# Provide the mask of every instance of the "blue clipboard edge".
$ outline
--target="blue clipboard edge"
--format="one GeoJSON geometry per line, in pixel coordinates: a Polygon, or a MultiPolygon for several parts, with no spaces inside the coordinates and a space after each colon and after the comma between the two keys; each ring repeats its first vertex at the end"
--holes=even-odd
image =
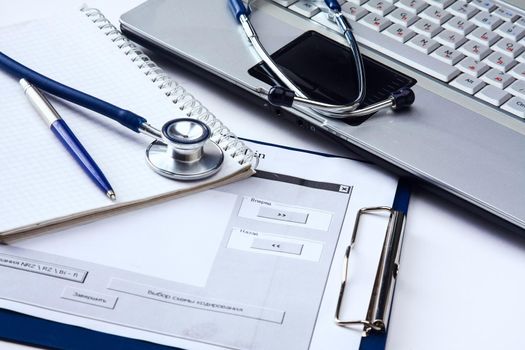
{"type": "Polygon", "coordinates": [[[183,350],[179,348],[175,348],[140,340],[104,333],[76,326],[65,324],[36,317],[4,309],[0,309],[0,339],[21,344],[52,349],[73,349],[84,350],[101,349],[124,350],[183,350]]]}
{"type": "MultiPolygon", "coordinates": [[[[0,308],[0,339],[26,345],[56,349],[92,350],[94,348],[109,348],[115,350],[184,350],[180,348],[171,347],[140,340],[100,332],[77,326],[60,323],[0,308]]],[[[392,206],[395,209],[407,213],[410,195],[410,182],[406,179],[400,179],[398,185],[392,206]]],[[[373,333],[361,340],[360,350],[381,350],[385,348],[387,332],[373,333]]],[[[361,159],[356,159],[275,144],[243,138],[238,138],[242,140],[285,149],[328,157],[346,158],[367,163],[361,159]]]]}
{"type": "MultiPolygon", "coordinates": [[[[397,210],[403,212],[406,216],[408,212],[409,203],[411,191],[411,184],[409,180],[401,178],[398,183],[392,206],[392,209],[397,210]]],[[[381,350],[385,349],[388,333],[388,329],[384,332],[371,332],[371,334],[366,337],[362,338],[359,350],[381,350]]],[[[401,243],[401,255],[402,253],[402,242],[401,243]]],[[[394,287],[394,297],[395,295],[395,285],[394,287]]]]}

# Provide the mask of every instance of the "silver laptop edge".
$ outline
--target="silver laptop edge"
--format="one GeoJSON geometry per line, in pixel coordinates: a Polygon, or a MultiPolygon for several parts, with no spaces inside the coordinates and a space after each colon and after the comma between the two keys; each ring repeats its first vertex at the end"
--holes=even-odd
{"type": "MultiPolygon", "coordinates": [[[[415,88],[416,102],[411,110],[400,115],[389,112],[380,112],[359,126],[350,126],[340,121],[320,117],[307,110],[288,110],[312,125],[354,145],[406,171],[521,228],[525,228],[525,171],[525,122],[514,118],[453,89],[434,79],[416,72],[361,44],[363,53],[419,80],[415,88]]],[[[226,1],[210,1],[205,4],[192,0],[165,1],[151,0],[121,16],[121,25],[124,30],[240,87],[254,94],[257,87],[269,87],[248,74],[247,70],[258,62],[241,30],[229,12],[226,1]]],[[[274,52],[307,30],[314,30],[342,43],[344,39],[336,32],[311,22],[264,1],[258,1],[252,19],[264,44],[269,52],[274,52]]]]}

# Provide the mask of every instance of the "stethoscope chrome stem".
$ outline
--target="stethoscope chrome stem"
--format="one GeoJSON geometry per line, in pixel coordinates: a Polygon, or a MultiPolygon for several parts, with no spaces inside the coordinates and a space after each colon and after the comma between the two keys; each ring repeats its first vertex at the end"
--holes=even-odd
{"type": "Polygon", "coordinates": [[[292,107],[306,107],[323,116],[338,119],[353,119],[372,114],[378,111],[389,107],[395,110],[403,108],[414,102],[414,95],[409,88],[399,90],[384,100],[363,108],[359,108],[365,97],[366,91],[366,84],[364,64],[355,38],[352,32],[351,26],[340,10],[340,6],[335,1],[325,1],[329,7],[330,15],[338,25],[353,55],[356,66],[358,89],[357,97],[351,103],[336,105],[310,99],[285,75],[273,60],[263,46],[249,18],[250,11],[246,9],[241,0],[229,0],[230,6],[234,15],[238,20],[251,44],[258,55],[271,71],[281,82],[285,87],[275,86],[268,91],[262,88],[257,88],[256,92],[267,96],[269,102],[277,106],[292,107]]]}
{"type": "Polygon", "coordinates": [[[298,96],[305,98],[307,97],[281,70],[273,60],[265,49],[260,41],[256,32],[247,15],[243,14],[239,16],[239,21],[248,39],[256,52],[263,61],[269,68],[285,86],[292,90],[298,96]]]}
{"type": "Polygon", "coordinates": [[[138,129],[140,133],[144,134],[151,137],[155,139],[155,140],[162,141],[162,135],[161,131],[154,127],[150,124],[145,122],[140,125],[138,129]]]}
{"type": "Polygon", "coordinates": [[[294,105],[301,106],[309,107],[318,111],[320,109],[326,111],[330,111],[330,118],[337,119],[342,119],[355,118],[364,116],[372,114],[386,108],[390,107],[394,107],[394,98],[390,97],[384,100],[368,106],[350,111],[341,111],[341,112],[331,109],[332,105],[328,105],[318,101],[306,99],[299,97],[295,97],[294,101],[294,105]],[[321,104],[326,106],[320,106],[321,104]]]}
{"type": "MultiPolygon", "coordinates": [[[[317,112],[328,117],[345,118],[354,117],[350,113],[356,110],[364,98],[366,87],[364,69],[360,53],[356,43],[350,47],[356,60],[358,79],[359,93],[355,100],[351,103],[343,105],[332,105],[309,99],[281,70],[267,52],[260,41],[256,32],[247,15],[241,14],[239,17],[239,21],[248,39],[256,52],[271,71],[286,87],[294,92],[297,100],[300,99],[311,102],[308,106],[317,112]]],[[[345,28],[345,37],[348,37],[349,43],[355,40],[351,32],[351,27],[341,13],[335,13],[334,15],[338,23],[345,28]]]]}
{"type": "Polygon", "coordinates": [[[340,12],[333,12],[336,21],[344,32],[356,62],[358,84],[359,88],[358,95],[353,102],[343,105],[333,105],[309,99],[281,70],[265,49],[259,39],[255,29],[251,23],[247,14],[240,14],[238,19],[245,34],[256,52],[262,60],[276,77],[289,89],[294,92],[296,96],[295,101],[302,101],[297,105],[302,105],[311,108],[316,112],[327,117],[338,118],[345,118],[360,117],[362,113],[353,114],[362,102],[365,96],[366,86],[364,69],[362,59],[358,48],[352,33],[351,28],[346,19],[340,12]]]}

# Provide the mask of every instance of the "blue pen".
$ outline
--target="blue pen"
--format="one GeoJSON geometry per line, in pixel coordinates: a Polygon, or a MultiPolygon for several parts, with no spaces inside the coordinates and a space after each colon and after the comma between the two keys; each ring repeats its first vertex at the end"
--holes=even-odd
{"type": "Polygon", "coordinates": [[[37,88],[33,86],[25,79],[21,79],[20,82],[28,99],[39,114],[62,144],[74,158],[84,171],[95,183],[110,199],[115,200],[116,196],[111,186],[99,167],[97,165],[80,142],[75,136],[72,131],[50,103],[37,88]]]}

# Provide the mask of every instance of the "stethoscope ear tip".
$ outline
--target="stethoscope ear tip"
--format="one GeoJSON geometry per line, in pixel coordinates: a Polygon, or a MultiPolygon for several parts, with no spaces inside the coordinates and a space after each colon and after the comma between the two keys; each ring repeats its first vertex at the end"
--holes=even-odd
{"type": "Polygon", "coordinates": [[[391,95],[393,101],[392,104],[392,108],[396,111],[410,107],[414,102],[415,100],[415,95],[412,89],[408,88],[403,88],[398,90],[391,95]]]}
{"type": "Polygon", "coordinates": [[[268,93],[268,100],[272,105],[279,106],[291,107],[294,101],[295,96],[295,92],[290,89],[279,86],[273,86],[268,93]]]}

